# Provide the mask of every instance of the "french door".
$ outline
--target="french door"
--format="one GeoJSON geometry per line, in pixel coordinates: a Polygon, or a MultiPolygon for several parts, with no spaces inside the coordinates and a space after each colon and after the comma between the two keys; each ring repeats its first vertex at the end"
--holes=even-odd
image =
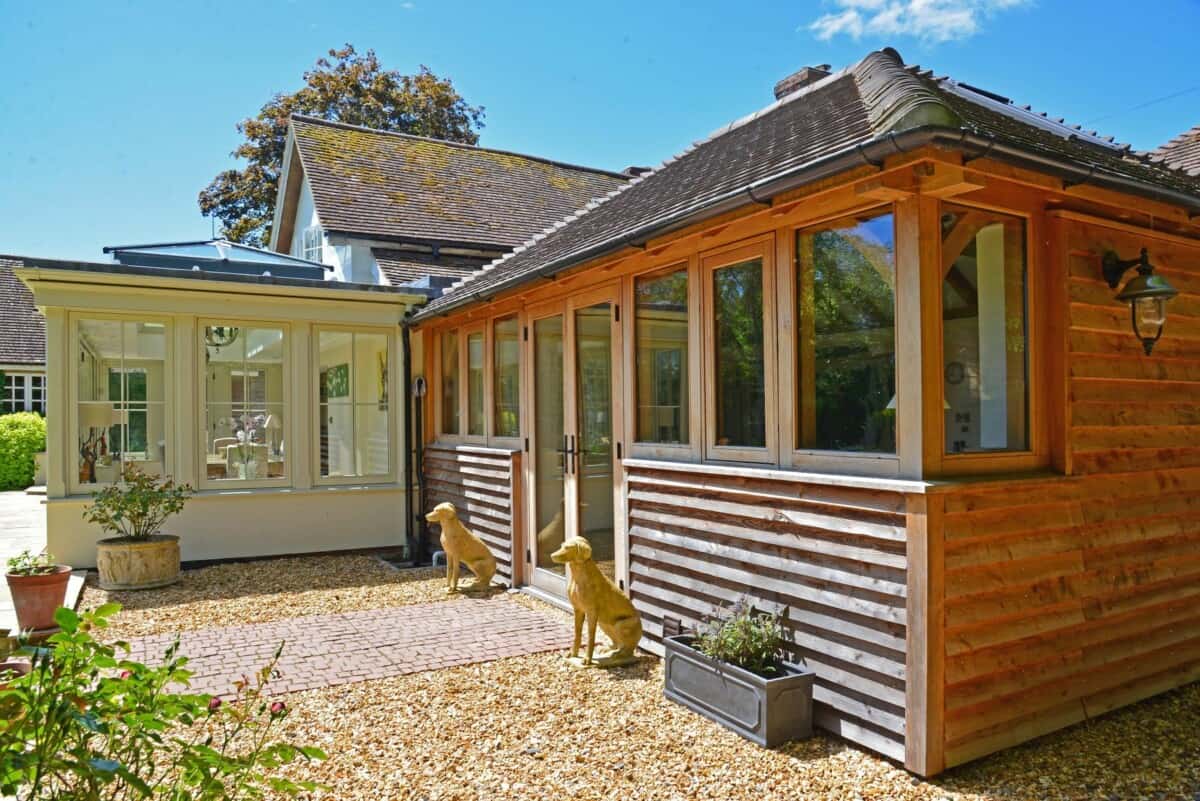
{"type": "Polygon", "coordinates": [[[551,594],[566,596],[565,566],[553,562],[550,555],[570,536],[587,538],[597,565],[610,577],[623,579],[626,566],[625,542],[621,500],[620,445],[622,383],[618,288],[612,287],[589,292],[566,301],[529,310],[529,354],[531,398],[530,495],[527,533],[531,566],[528,583],[551,594]]]}

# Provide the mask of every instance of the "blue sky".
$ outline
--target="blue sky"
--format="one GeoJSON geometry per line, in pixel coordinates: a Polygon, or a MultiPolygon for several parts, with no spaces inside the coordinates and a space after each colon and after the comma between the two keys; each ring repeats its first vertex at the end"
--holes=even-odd
{"type": "Polygon", "coordinates": [[[810,2],[741,2],[473,3],[427,0],[371,3],[241,2],[138,3],[0,2],[0,253],[99,259],[102,245],[206,237],[210,227],[196,206],[196,195],[218,171],[231,165],[238,119],[253,115],[272,93],[297,88],[301,74],[323,51],[346,42],[376,50],[387,67],[410,72],[422,63],[453,80],[467,100],[487,107],[484,145],[610,168],[656,163],[728,121],[769,103],[773,82],[807,63],[849,64],[880,45],[894,45],[905,58],[1148,149],[1200,121],[1200,76],[1195,67],[1200,0],[1062,2],[1058,0],[814,0],[810,2]]]}

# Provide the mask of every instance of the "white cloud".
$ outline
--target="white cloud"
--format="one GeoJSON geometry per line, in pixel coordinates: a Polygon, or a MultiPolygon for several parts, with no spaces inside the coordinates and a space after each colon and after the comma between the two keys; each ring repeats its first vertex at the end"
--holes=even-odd
{"type": "Polygon", "coordinates": [[[910,36],[934,42],[968,38],[978,32],[983,21],[995,13],[1026,4],[1030,0],[830,0],[836,10],[823,15],[808,26],[820,40],[828,40],[840,35],[847,35],[856,40],[868,35],[889,37],[910,36]]]}

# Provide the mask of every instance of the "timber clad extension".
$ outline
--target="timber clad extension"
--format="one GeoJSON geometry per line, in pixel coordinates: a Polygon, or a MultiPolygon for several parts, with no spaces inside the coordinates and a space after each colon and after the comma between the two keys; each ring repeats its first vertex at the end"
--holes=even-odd
{"type": "Polygon", "coordinates": [[[907,562],[904,495],[891,489],[829,486],[759,471],[744,475],[640,460],[627,465],[630,571],[629,593],[643,618],[650,649],[659,651],[664,617],[692,626],[702,623],[718,608],[749,596],[760,609],[781,613],[794,650],[790,655],[816,672],[814,719],[820,726],[898,760],[904,759],[907,562]]]}
{"type": "Polygon", "coordinates": [[[520,520],[520,454],[496,449],[462,447],[452,448],[432,446],[425,451],[423,462],[423,473],[427,511],[445,501],[454,504],[462,522],[483,540],[497,560],[497,578],[512,587],[514,580],[513,563],[514,524],[520,520]]]}
{"type": "Polygon", "coordinates": [[[440,453],[516,452],[506,493],[523,500],[511,519],[514,583],[553,593],[557,583],[541,552],[573,534],[614,548],[600,560],[643,615],[646,649],[657,651],[665,629],[694,626],[740,597],[785,616],[791,655],[816,671],[816,723],[926,776],[1200,678],[1200,187],[1185,151],[1139,153],[964,84],[906,65],[889,49],[831,76],[810,70],[795,91],[565,219],[508,255],[461,280],[414,315],[431,391],[424,400],[425,440],[440,453]],[[1131,329],[1131,309],[1101,277],[1105,253],[1129,260],[1145,248],[1157,273],[1178,289],[1151,355],[1131,329]],[[518,438],[493,428],[493,359],[473,360],[470,342],[491,344],[500,321],[520,336],[520,387],[508,393],[505,414],[519,418],[518,438]],[[446,424],[444,409],[481,420],[468,437],[446,424]]]}

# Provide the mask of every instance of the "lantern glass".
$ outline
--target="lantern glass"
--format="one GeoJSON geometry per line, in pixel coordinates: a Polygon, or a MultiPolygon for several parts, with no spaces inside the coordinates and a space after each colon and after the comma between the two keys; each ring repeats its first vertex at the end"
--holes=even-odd
{"type": "Polygon", "coordinates": [[[1139,335],[1144,336],[1152,336],[1156,333],[1158,328],[1164,324],[1166,317],[1166,299],[1159,297],[1143,297],[1134,301],[1134,312],[1139,335]]]}

